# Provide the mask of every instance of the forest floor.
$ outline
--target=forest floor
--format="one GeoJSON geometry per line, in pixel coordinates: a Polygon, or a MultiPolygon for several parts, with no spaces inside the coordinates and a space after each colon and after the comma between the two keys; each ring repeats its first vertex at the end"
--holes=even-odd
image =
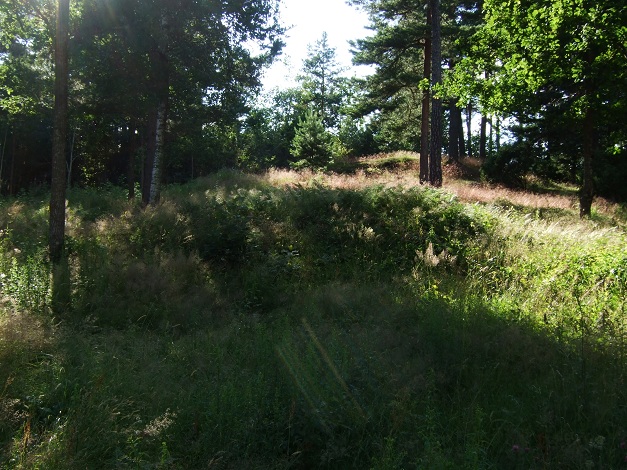
{"type": "Polygon", "coordinates": [[[345,469],[454,469],[627,468],[627,239],[625,206],[597,199],[591,220],[579,220],[575,188],[531,180],[523,191],[483,183],[476,160],[445,166],[445,186],[438,190],[419,185],[414,154],[393,154],[355,161],[342,174],[272,170],[259,176],[230,170],[164,189],[160,206],[143,209],[119,188],[71,189],[68,195],[68,261],[64,269],[69,301],[65,310],[51,314],[51,270],[46,258],[47,192],[42,190],[0,200],[0,469],[201,469],[345,469]]]}

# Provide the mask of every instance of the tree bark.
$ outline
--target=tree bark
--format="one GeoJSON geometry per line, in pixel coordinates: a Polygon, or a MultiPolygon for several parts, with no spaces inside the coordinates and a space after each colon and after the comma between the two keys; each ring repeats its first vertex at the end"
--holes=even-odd
{"type": "MultiPolygon", "coordinates": [[[[431,121],[431,131],[429,161],[429,178],[430,184],[436,187],[442,187],[442,181],[441,154],[442,140],[442,103],[441,99],[434,95],[432,100],[431,121]]],[[[432,83],[435,88],[442,83],[441,54],[441,25],[440,0],[431,0],[432,28],[432,83]]]]}
{"type": "Polygon", "coordinates": [[[130,201],[135,198],[135,156],[138,146],[138,142],[137,127],[134,121],[130,121],[128,128],[128,142],[126,142],[127,148],[127,178],[128,200],[130,201]]]}
{"type": "Polygon", "coordinates": [[[8,123],[7,123],[2,144],[2,148],[0,158],[0,194],[2,194],[2,190],[4,185],[4,181],[2,178],[3,174],[4,160],[6,148],[7,139],[9,127],[8,123]]]}
{"type": "Polygon", "coordinates": [[[469,158],[473,157],[472,142],[472,103],[469,103],[467,107],[467,119],[466,123],[467,129],[467,140],[468,138],[467,153],[469,158]]]}
{"type": "Polygon", "coordinates": [[[155,204],[159,202],[160,198],[160,192],[161,172],[163,156],[163,152],[165,137],[167,98],[165,98],[160,101],[157,108],[157,112],[155,132],[155,144],[154,157],[152,161],[152,167],[149,196],[149,204],[155,204]]]}
{"type": "Polygon", "coordinates": [[[449,150],[448,152],[450,160],[454,162],[459,162],[460,153],[459,142],[459,134],[460,126],[457,120],[462,117],[458,113],[458,109],[456,103],[456,98],[451,98],[449,104],[449,150]]]}
{"type": "Polygon", "coordinates": [[[487,156],[487,124],[488,120],[486,116],[482,115],[481,119],[480,132],[480,138],[479,159],[485,160],[487,156]]]}
{"type": "Polygon", "coordinates": [[[456,107],[457,116],[456,120],[458,124],[459,151],[460,157],[464,157],[466,154],[466,150],[464,132],[463,128],[462,113],[462,108],[456,107]]]}
{"type": "Polygon", "coordinates": [[[69,0],[58,0],[57,11],[55,47],[55,79],[54,88],[55,94],[51,181],[51,191],[49,225],[49,250],[50,258],[55,265],[61,261],[63,249],[65,230],[66,169],[66,152],[68,128],[68,78],[69,74],[68,65],[69,7],[69,0]]]}
{"type": "MultiPolygon", "coordinates": [[[[429,182],[429,145],[430,103],[431,96],[429,85],[423,89],[421,119],[421,137],[420,160],[419,164],[420,168],[419,180],[422,184],[429,182]]],[[[427,83],[430,83],[431,77],[431,62],[432,58],[431,37],[426,37],[424,45],[424,67],[423,76],[427,83]]],[[[427,13],[427,24],[431,25],[431,11],[429,6],[427,13]]]]}
{"type": "MultiPolygon", "coordinates": [[[[165,139],[167,112],[169,97],[169,66],[167,52],[168,47],[166,34],[161,43],[154,46],[150,54],[154,76],[154,104],[148,122],[148,139],[147,152],[142,183],[142,201],[144,205],[153,205],[159,203],[160,195],[161,172],[165,139]]],[[[167,19],[164,15],[161,22],[165,31],[168,26],[167,19]]]]}
{"type": "Polygon", "coordinates": [[[149,112],[147,120],[147,125],[145,141],[145,152],[142,169],[141,187],[142,193],[142,205],[146,206],[150,204],[150,186],[152,178],[153,161],[154,161],[156,142],[156,132],[157,112],[154,106],[149,112]]]}

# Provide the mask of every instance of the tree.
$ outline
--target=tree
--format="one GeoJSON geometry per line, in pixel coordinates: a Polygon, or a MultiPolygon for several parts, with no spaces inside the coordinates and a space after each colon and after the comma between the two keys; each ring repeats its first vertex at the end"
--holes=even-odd
{"type": "MultiPolygon", "coordinates": [[[[533,118],[553,116],[552,123],[569,122],[570,130],[565,127],[551,138],[555,142],[576,142],[575,151],[581,158],[580,216],[590,216],[594,190],[595,162],[604,150],[620,144],[623,133],[612,131],[625,115],[625,93],[624,80],[627,68],[624,27],[627,22],[627,10],[615,2],[604,0],[592,3],[585,0],[571,0],[560,2],[545,0],[529,0],[523,4],[514,0],[485,0],[486,25],[475,36],[473,53],[465,62],[460,72],[467,78],[476,78],[480,72],[495,70],[483,79],[479,92],[483,103],[490,109],[518,117],[520,122],[533,118]],[[578,127],[578,132],[572,133],[572,126],[578,127]]],[[[548,144],[542,153],[551,152],[548,144]]]]}
{"type": "Polygon", "coordinates": [[[326,127],[330,129],[338,127],[340,118],[340,110],[344,96],[342,91],[344,79],[340,75],[342,71],[337,62],[335,48],[329,47],[327,33],[323,32],[322,37],[312,46],[308,46],[308,55],[303,62],[303,72],[298,78],[305,93],[305,100],[313,104],[326,127]]]}
{"type": "Polygon", "coordinates": [[[371,22],[372,36],[355,42],[354,64],[375,65],[377,70],[365,82],[368,92],[362,105],[362,113],[374,113],[374,119],[379,122],[379,129],[392,129],[391,124],[404,135],[377,136],[383,147],[391,149],[399,144],[408,149],[421,150],[421,181],[428,180],[428,140],[430,93],[431,55],[430,13],[424,0],[354,0],[352,4],[362,7],[368,12],[371,22]]]}
{"type": "Polygon", "coordinates": [[[58,0],[56,23],[56,30],[54,54],[55,60],[55,87],[54,123],[53,138],[51,191],[49,225],[49,249],[51,261],[56,264],[60,262],[63,250],[65,231],[66,162],[66,149],[68,122],[68,82],[69,78],[68,61],[69,13],[69,0],[58,0]]]}
{"type": "MultiPolygon", "coordinates": [[[[441,161],[442,139],[442,99],[436,94],[432,99],[431,122],[431,132],[429,160],[429,183],[438,188],[442,185],[442,172],[441,161]]],[[[432,88],[437,89],[442,83],[441,24],[441,19],[440,0],[430,0],[431,20],[432,74],[432,88]]]]}
{"type": "MultiPolygon", "coordinates": [[[[481,1],[449,0],[435,4],[433,0],[353,0],[352,3],[367,9],[371,19],[371,29],[376,32],[373,36],[356,42],[354,63],[377,65],[377,71],[368,80],[370,106],[363,107],[368,111],[377,111],[380,115],[387,114],[396,109],[394,104],[402,104],[397,98],[402,91],[421,95],[421,105],[410,104],[411,110],[420,110],[420,129],[418,129],[415,113],[406,113],[405,128],[416,128],[414,148],[421,148],[420,175],[421,183],[432,179],[435,185],[441,184],[441,158],[442,110],[441,100],[448,97],[442,85],[442,65],[446,63],[452,68],[463,56],[469,44],[466,40],[475,26],[479,15],[481,1]],[[434,50],[433,38],[440,38],[439,51],[434,50]],[[430,154],[434,158],[432,162],[426,157],[430,154]],[[434,112],[438,117],[433,120],[434,112]]],[[[461,114],[455,99],[455,106],[450,107],[454,117],[449,121],[455,126],[450,133],[459,136],[448,141],[450,145],[464,139],[460,120],[456,122],[456,116],[461,114]]]]}
{"type": "MultiPolygon", "coordinates": [[[[176,129],[187,142],[195,141],[201,147],[214,140],[216,127],[223,128],[225,136],[238,126],[239,119],[247,109],[247,101],[254,90],[260,87],[259,73],[278,53],[281,47],[280,36],[282,32],[276,21],[276,3],[272,0],[237,0],[226,2],[214,0],[157,0],[150,2],[139,0],[83,0],[82,23],[77,35],[79,49],[90,52],[81,55],[81,82],[96,85],[97,99],[85,101],[95,115],[103,115],[103,102],[108,108],[106,112],[115,115],[123,124],[122,129],[138,126],[143,137],[145,154],[142,183],[142,198],[145,205],[157,202],[161,175],[168,162],[164,160],[168,147],[177,136],[172,136],[169,129],[176,129]],[[116,89],[127,91],[129,99],[121,99],[116,89]]],[[[197,148],[195,153],[206,154],[205,149],[197,148]]]]}
{"type": "Polygon", "coordinates": [[[302,167],[302,166],[320,169],[325,169],[333,160],[333,137],[325,127],[321,116],[314,110],[309,109],[305,114],[304,118],[299,121],[291,148],[292,154],[296,159],[297,166],[302,167]]]}

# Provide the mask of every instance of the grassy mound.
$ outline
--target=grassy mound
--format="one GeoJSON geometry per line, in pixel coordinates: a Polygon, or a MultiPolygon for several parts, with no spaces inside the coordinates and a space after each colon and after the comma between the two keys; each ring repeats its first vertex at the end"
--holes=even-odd
{"type": "Polygon", "coordinates": [[[261,177],[226,171],[185,185],[166,188],[160,206],[142,210],[115,188],[73,190],[69,196],[67,269],[72,301],[64,315],[50,316],[50,274],[45,252],[47,195],[33,194],[0,202],[2,307],[0,311],[0,467],[5,468],[507,468],[623,468],[627,457],[627,375],[627,235],[609,216],[582,223],[569,214],[502,202],[463,203],[449,191],[464,192],[464,182],[441,191],[415,186],[409,172],[380,170],[345,176],[273,171],[261,177]]]}

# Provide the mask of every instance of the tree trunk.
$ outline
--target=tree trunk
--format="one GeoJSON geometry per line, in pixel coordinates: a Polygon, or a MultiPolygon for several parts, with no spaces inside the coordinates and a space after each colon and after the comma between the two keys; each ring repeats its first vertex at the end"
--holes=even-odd
{"type": "Polygon", "coordinates": [[[456,163],[459,162],[460,153],[459,142],[459,135],[460,126],[456,120],[461,117],[458,113],[458,109],[456,103],[456,98],[451,98],[449,104],[449,150],[448,152],[450,160],[456,163]]]}
{"type": "Polygon", "coordinates": [[[5,130],[4,137],[2,145],[2,149],[0,157],[0,194],[2,193],[2,189],[4,185],[4,182],[2,178],[3,174],[4,160],[6,148],[6,144],[7,140],[9,126],[7,122],[7,126],[5,130]]]}
{"type": "Polygon", "coordinates": [[[488,120],[488,124],[490,129],[488,136],[489,136],[488,143],[487,153],[491,158],[493,156],[494,138],[494,130],[492,117],[491,116],[488,120]]]}
{"type": "MultiPolygon", "coordinates": [[[[420,183],[427,183],[429,180],[429,129],[430,99],[431,99],[429,85],[423,89],[421,119],[421,129],[420,168],[420,176],[419,174],[420,183]]],[[[432,58],[431,37],[426,37],[424,47],[424,67],[423,76],[429,84],[431,77],[431,62],[432,58]]],[[[427,14],[427,24],[431,25],[431,12],[429,7],[427,14]]]]}
{"type": "Polygon", "coordinates": [[[135,198],[135,156],[138,146],[138,142],[137,127],[134,121],[130,121],[128,128],[127,157],[127,178],[128,200],[131,201],[135,198]]]}
{"type": "Polygon", "coordinates": [[[167,98],[158,103],[157,111],[155,133],[155,141],[154,156],[152,160],[152,164],[149,195],[149,204],[155,204],[159,202],[160,198],[160,192],[161,172],[163,156],[163,152],[165,137],[167,98]]]}
{"type": "Polygon", "coordinates": [[[467,153],[469,158],[473,157],[472,142],[472,103],[469,103],[467,107],[467,119],[466,123],[467,129],[467,140],[468,138],[467,153]]]}
{"type": "Polygon", "coordinates": [[[15,193],[15,183],[14,179],[15,169],[15,159],[17,148],[17,143],[15,133],[15,129],[12,133],[12,139],[11,160],[11,164],[9,181],[9,185],[8,194],[13,196],[15,193]]]}
{"type": "MultiPolygon", "coordinates": [[[[429,178],[430,184],[436,187],[440,187],[442,183],[441,152],[442,142],[442,102],[440,98],[434,97],[432,100],[431,125],[430,151],[429,156],[429,178]]],[[[442,83],[441,52],[441,25],[440,0],[431,0],[432,26],[432,83],[435,88],[442,83]]]]}
{"type": "Polygon", "coordinates": [[[65,229],[66,168],[66,151],[68,127],[68,59],[69,9],[69,0],[58,0],[57,11],[55,47],[55,79],[54,88],[55,94],[51,181],[51,191],[49,225],[49,251],[50,257],[54,264],[58,264],[62,257],[65,229]]]}
{"type": "Polygon", "coordinates": [[[482,115],[481,119],[480,132],[480,139],[479,158],[485,161],[487,154],[487,123],[488,121],[486,116],[482,115]]]}
{"type": "Polygon", "coordinates": [[[147,123],[145,147],[146,151],[145,152],[142,170],[141,186],[142,194],[142,203],[144,207],[150,204],[150,186],[152,178],[152,172],[155,153],[156,141],[156,132],[157,112],[156,107],[150,110],[147,120],[147,123]]]}
{"type": "Polygon", "coordinates": [[[72,136],[70,147],[70,151],[69,160],[67,163],[67,182],[66,184],[67,188],[71,188],[72,176],[73,164],[75,159],[74,155],[74,151],[76,135],[76,127],[73,131],[72,136]]]}
{"type": "Polygon", "coordinates": [[[593,159],[595,152],[595,128],[596,118],[594,110],[589,104],[584,117],[583,142],[583,178],[582,185],[579,196],[580,206],[580,218],[590,217],[592,204],[594,195],[593,172],[593,159]]]}
{"type": "Polygon", "coordinates": [[[456,112],[457,116],[456,120],[458,124],[459,151],[460,157],[464,157],[466,154],[465,140],[463,127],[462,114],[462,109],[456,106],[456,112]]]}
{"type": "MultiPolygon", "coordinates": [[[[161,172],[165,139],[167,112],[169,96],[169,66],[167,54],[167,38],[164,34],[164,43],[155,46],[150,53],[154,76],[154,107],[148,120],[148,144],[142,184],[142,200],[144,205],[153,205],[159,203],[160,195],[161,172]]],[[[162,19],[162,25],[165,31],[168,25],[165,15],[162,19]]]]}

